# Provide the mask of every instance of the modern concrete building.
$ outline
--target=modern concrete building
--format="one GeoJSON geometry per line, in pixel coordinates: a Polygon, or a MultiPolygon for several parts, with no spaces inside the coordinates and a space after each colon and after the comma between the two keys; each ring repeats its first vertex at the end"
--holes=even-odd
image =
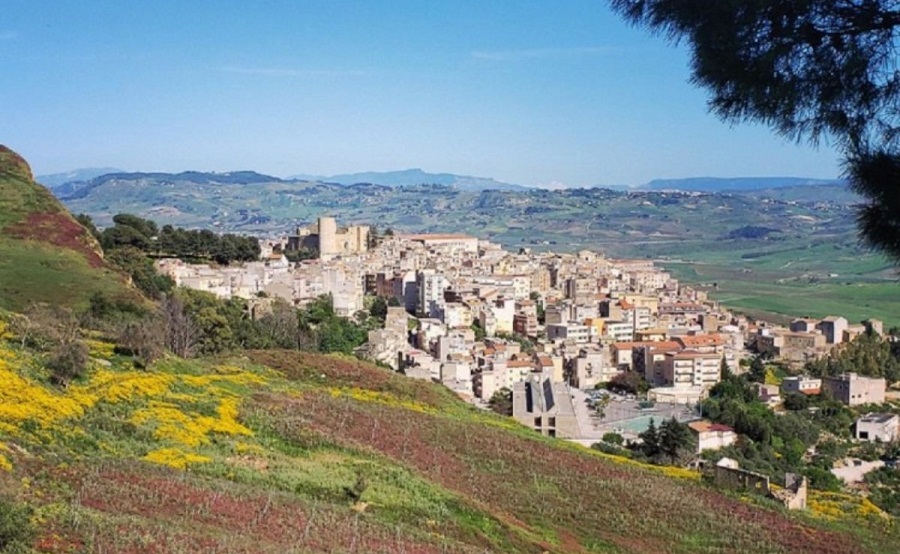
{"type": "Polygon", "coordinates": [[[515,383],[513,387],[513,417],[523,424],[547,436],[571,438],[579,436],[579,430],[573,403],[567,387],[564,383],[556,383],[541,375],[533,375],[524,381],[515,383]]]}
{"type": "Polygon", "coordinates": [[[652,385],[661,385],[665,383],[664,370],[665,362],[667,353],[673,353],[681,351],[681,345],[674,341],[655,341],[657,342],[644,343],[640,346],[634,347],[632,351],[633,366],[634,370],[643,375],[646,380],[652,385]]]}
{"type": "Polygon", "coordinates": [[[819,394],[822,386],[822,380],[820,379],[807,376],[792,376],[783,378],[781,385],[781,389],[784,394],[795,393],[801,393],[811,395],[819,394]]]}
{"type": "Polygon", "coordinates": [[[532,313],[527,313],[521,312],[514,315],[513,320],[513,332],[521,336],[533,338],[537,336],[538,332],[538,320],[536,315],[532,313]]]}
{"type": "Polygon", "coordinates": [[[585,325],[574,323],[569,323],[565,324],[554,324],[545,326],[548,340],[567,340],[579,343],[584,343],[589,342],[590,338],[589,328],[585,325]]]}
{"type": "Polygon", "coordinates": [[[418,297],[416,307],[416,313],[421,317],[440,318],[444,305],[444,291],[451,285],[443,274],[430,270],[423,270],[416,274],[417,291],[418,297]]]}
{"type": "Polygon", "coordinates": [[[606,336],[615,341],[625,342],[628,341],[632,341],[634,336],[634,326],[632,321],[628,320],[624,320],[622,321],[607,321],[605,325],[605,332],[606,336]]]}
{"type": "Polygon", "coordinates": [[[863,377],[851,372],[833,377],[825,377],[822,381],[822,387],[838,400],[847,405],[852,406],[870,403],[885,403],[886,382],[885,378],[871,378],[863,377]]]}

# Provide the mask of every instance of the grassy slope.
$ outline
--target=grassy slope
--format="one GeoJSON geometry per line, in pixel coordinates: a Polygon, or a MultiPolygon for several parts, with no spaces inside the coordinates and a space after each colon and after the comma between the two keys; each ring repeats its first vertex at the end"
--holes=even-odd
{"type": "Polygon", "coordinates": [[[21,310],[33,302],[44,302],[82,308],[94,292],[104,292],[113,295],[134,295],[125,285],[122,277],[106,267],[99,255],[99,247],[85,229],[75,221],[55,198],[43,187],[34,182],[28,164],[12,151],[0,145],[0,307],[21,310]]]}
{"type": "Polygon", "coordinates": [[[136,372],[101,341],[90,345],[98,363],[88,377],[62,393],[46,387],[39,359],[0,338],[0,468],[0,491],[35,507],[40,534],[35,546],[42,552],[444,552],[884,552],[900,538],[894,526],[879,516],[858,514],[859,503],[831,501],[824,505],[836,520],[795,514],[725,496],[706,487],[690,471],[647,468],[559,441],[541,438],[510,420],[478,411],[458,401],[444,387],[405,378],[354,360],[290,352],[251,352],[245,358],[186,362],[166,359],[148,372],[136,372]]]}

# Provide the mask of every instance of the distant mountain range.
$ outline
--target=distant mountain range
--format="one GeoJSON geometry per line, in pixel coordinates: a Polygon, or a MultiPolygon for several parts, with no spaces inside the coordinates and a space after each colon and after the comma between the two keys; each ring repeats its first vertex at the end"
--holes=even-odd
{"type": "MultiPolygon", "coordinates": [[[[457,190],[478,192],[486,190],[523,191],[540,187],[533,187],[500,181],[490,178],[449,173],[430,173],[417,168],[397,171],[352,173],[332,175],[295,174],[284,179],[251,171],[238,171],[222,173],[209,173],[189,171],[174,174],[166,173],[129,173],[113,168],[85,168],[62,173],[36,176],[36,180],[51,189],[60,197],[71,196],[100,177],[124,179],[142,178],[157,180],[187,181],[197,183],[244,184],[305,181],[350,186],[360,184],[369,184],[396,187],[430,184],[443,185],[457,190]]],[[[590,188],[607,188],[615,190],[650,190],[654,191],[673,190],[696,192],[739,192],[803,186],[844,185],[843,181],[836,179],[817,179],[798,177],[736,177],[732,178],[697,177],[678,179],[657,179],[636,187],[598,185],[590,188]]]]}
{"type": "Polygon", "coordinates": [[[364,183],[375,184],[393,187],[426,184],[437,184],[447,186],[464,191],[499,190],[525,190],[529,188],[523,185],[502,182],[489,178],[443,173],[429,173],[416,168],[404,170],[385,172],[367,172],[326,176],[319,176],[302,174],[288,177],[288,180],[297,179],[309,181],[316,181],[349,185],[364,183]]]}
{"type": "Polygon", "coordinates": [[[38,183],[42,184],[52,189],[69,182],[73,182],[86,181],[102,175],[113,173],[120,173],[124,170],[110,167],[102,168],[87,168],[71,170],[67,172],[43,175],[39,175],[35,179],[38,183]]]}

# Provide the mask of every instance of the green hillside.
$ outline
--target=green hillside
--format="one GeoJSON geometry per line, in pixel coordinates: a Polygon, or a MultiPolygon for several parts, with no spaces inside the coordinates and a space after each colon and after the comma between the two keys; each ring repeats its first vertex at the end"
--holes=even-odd
{"type": "Polygon", "coordinates": [[[94,293],[101,292],[114,296],[135,296],[126,286],[122,277],[105,266],[99,246],[93,238],[44,187],[34,182],[29,166],[19,155],[0,144],[0,307],[17,310],[23,309],[33,302],[42,302],[73,307],[83,307],[94,293]]]}
{"type": "Polygon", "coordinates": [[[91,370],[63,391],[49,386],[40,355],[20,348],[18,339],[0,329],[0,499],[0,512],[28,515],[27,541],[37,552],[246,552],[473,553],[702,552],[889,552],[900,540],[895,522],[852,496],[812,494],[809,513],[788,513],[770,503],[717,493],[688,470],[646,466],[538,435],[506,418],[472,408],[438,385],[416,381],[356,360],[290,351],[249,352],[242,357],[186,361],[168,357],[139,372],[104,341],[91,341],[91,370]]]}

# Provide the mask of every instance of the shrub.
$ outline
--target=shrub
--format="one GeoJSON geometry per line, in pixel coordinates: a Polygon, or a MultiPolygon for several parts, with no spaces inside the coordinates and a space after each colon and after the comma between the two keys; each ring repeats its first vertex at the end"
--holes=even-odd
{"type": "Polygon", "coordinates": [[[7,498],[0,497],[0,552],[9,553],[25,553],[30,551],[30,545],[36,536],[36,532],[31,521],[31,508],[15,502],[7,498]]]}
{"type": "Polygon", "coordinates": [[[613,432],[606,432],[602,437],[602,442],[615,445],[620,446],[624,444],[624,438],[620,434],[613,432]]]}
{"type": "Polygon", "coordinates": [[[75,340],[66,342],[61,344],[55,348],[47,362],[47,367],[52,371],[51,380],[54,384],[61,386],[66,386],[73,380],[83,376],[86,370],[89,359],[89,351],[87,347],[83,342],[75,340]]]}

